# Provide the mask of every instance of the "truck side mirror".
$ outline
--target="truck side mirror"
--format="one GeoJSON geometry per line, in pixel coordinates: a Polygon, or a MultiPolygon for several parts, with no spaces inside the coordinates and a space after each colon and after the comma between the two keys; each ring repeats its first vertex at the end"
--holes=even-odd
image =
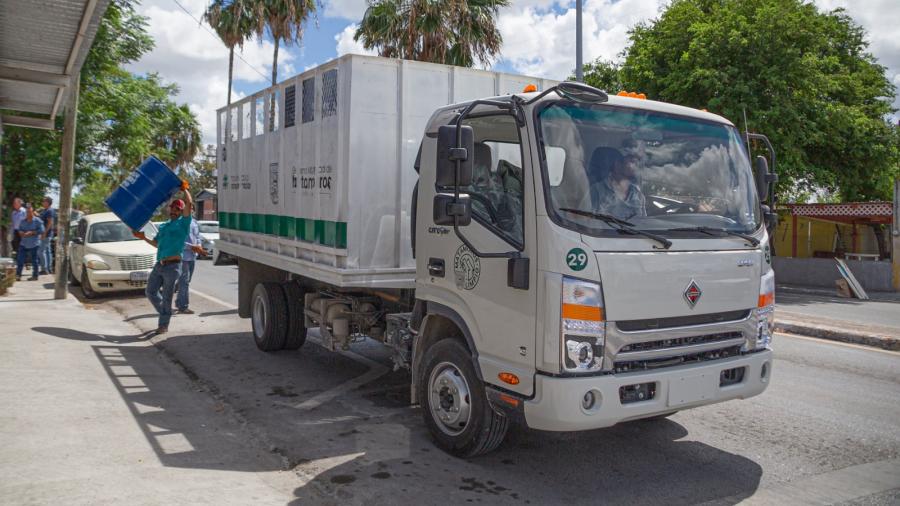
{"type": "Polygon", "coordinates": [[[458,226],[468,226],[471,221],[471,200],[467,194],[460,194],[458,201],[453,194],[440,193],[435,195],[433,205],[433,220],[436,225],[454,226],[455,222],[454,218],[459,217],[458,226]]]}
{"type": "Polygon", "coordinates": [[[474,159],[474,132],[471,126],[461,126],[461,143],[457,146],[457,127],[453,125],[444,125],[439,127],[437,141],[436,170],[436,183],[438,187],[452,187],[457,185],[456,165],[459,160],[459,173],[458,182],[460,187],[465,187],[471,185],[474,159]]]}
{"type": "Polygon", "coordinates": [[[755,163],[755,180],[758,193],[761,201],[768,201],[770,176],[768,162],[764,156],[757,156],[755,163]]]}

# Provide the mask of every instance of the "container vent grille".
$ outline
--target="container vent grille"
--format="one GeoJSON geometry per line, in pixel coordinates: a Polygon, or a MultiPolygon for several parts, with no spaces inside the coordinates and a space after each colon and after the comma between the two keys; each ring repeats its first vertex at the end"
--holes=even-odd
{"type": "Polygon", "coordinates": [[[315,78],[313,77],[302,81],[302,113],[301,120],[304,124],[314,121],[315,95],[315,78]]]}
{"type": "Polygon", "coordinates": [[[295,99],[296,87],[292,85],[285,88],[284,99],[284,111],[285,117],[284,124],[285,128],[295,126],[296,98],[295,99]]]}
{"type": "Polygon", "coordinates": [[[322,115],[324,117],[334,116],[337,112],[337,68],[324,72],[323,77],[322,115]]]}

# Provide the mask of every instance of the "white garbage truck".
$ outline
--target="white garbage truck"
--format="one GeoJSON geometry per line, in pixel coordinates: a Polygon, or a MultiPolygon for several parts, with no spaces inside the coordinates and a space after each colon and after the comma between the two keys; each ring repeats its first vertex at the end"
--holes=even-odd
{"type": "Polygon", "coordinates": [[[767,230],[775,176],[764,156],[751,160],[746,136],[725,118],[708,112],[644,99],[638,94],[610,95],[587,85],[411,61],[347,54],[219,110],[217,155],[220,238],[216,247],[239,264],[239,316],[250,319],[255,344],[264,351],[300,348],[310,330],[318,330],[320,346],[343,351],[362,339],[378,340],[391,349],[395,368],[409,370],[412,403],[421,405],[424,420],[439,448],[458,456],[473,456],[498,447],[511,421],[545,431],[580,431],[641,419],[666,417],[680,410],[760,394],[771,381],[774,281],[767,230]]]}

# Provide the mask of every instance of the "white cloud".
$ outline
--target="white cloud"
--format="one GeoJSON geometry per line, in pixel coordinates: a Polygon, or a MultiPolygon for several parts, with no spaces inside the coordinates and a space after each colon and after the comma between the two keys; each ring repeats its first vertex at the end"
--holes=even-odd
{"type": "Polygon", "coordinates": [[[360,20],[363,16],[368,6],[367,0],[325,0],[324,5],[324,15],[328,17],[343,18],[353,20],[360,20]]]}
{"type": "MultiPolygon", "coordinates": [[[[129,70],[140,73],[156,72],[167,82],[175,82],[181,90],[176,100],[188,103],[200,122],[205,144],[216,143],[216,110],[225,105],[227,98],[228,50],[205,23],[202,27],[170,0],[147,0],[137,8],[139,13],[148,17],[147,29],[155,41],[155,49],[130,66],[129,70]]],[[[233,72],[235,81],[258,83],[261,88],[270,81],[272,53],[275,46],[270,42],[259,43],[250,41],[244,45],[243,51],[235,53],[233,72]],[[238,58],[239,53],[247,63],[238,58]]],[[[293,55],[287,51],[279,50],[279,75],[286,76],[294,73],[293,55]]],[[[200,19],[206,5],[206,0],[179,0],[196,19],[200,19]]],[[[242,95],[232,92],[232,100],[238,99],[242,95]]]]}
{"type": "Polygon", "coordinates": [[[336,43],[336,51],[338,56],[348,54],[377,55],[377,52],[365,49],[362,43],[354,40],[353,38],[358,25],[356,24],[352,24],[347,26],[340,32],[334,36],[336,43]]]}

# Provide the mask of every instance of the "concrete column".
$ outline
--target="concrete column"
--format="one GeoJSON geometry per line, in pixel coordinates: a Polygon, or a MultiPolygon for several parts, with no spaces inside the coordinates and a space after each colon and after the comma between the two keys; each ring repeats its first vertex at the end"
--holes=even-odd
{"type": "Polygon", "coordinates": [[[75,74],[69,92],[66,107],[61,157],[60,178],[60,200],[58,209],[55,284],[54,299],[63,299],[67,298],[67,284],[68,270],[67,253],[69,237],[69,228],[74,167],[76,130],[80,83],[80,74],[75,74]]]}

